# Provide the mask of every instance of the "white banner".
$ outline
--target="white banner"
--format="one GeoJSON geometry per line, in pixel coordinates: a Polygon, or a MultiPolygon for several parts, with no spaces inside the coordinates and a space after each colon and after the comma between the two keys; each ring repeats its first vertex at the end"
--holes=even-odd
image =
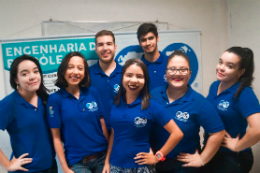
{"type": "MultiPolygon", "coordinates": [[[[0,69],[4,71],[5,81],[5,91],[1,90],[0,92],[4,92],[4,96],[12,92],[9,82],[9,75],[10,65],[14,59],[21,55],[26,54],[36,57],[39,61],[43,70],[44,76],[44,83],[48,89],[49,89],[53,92],[59,89],[53,85],[56,79],[56,71],[64,56],[71,51],[78,51],[82,53],[88,61],[91,66],[98,58],[95,52],[95,34],[90,35],[86,35],[55,37],[32,38],[15,40],[2,40],[2,56],[4,67],[4,69],[0,69]]],[[[200,31],[196,30],[174,31],[167,31],[159,31],[160,40],[158,43],[158,47],[161,52],[167,55],[169,55],[175,50],[179,49],[185,52],[190,59],[191,63],[192,76],[189,82],[195,91],[202,93],[202,80],[201,59],[200,36],[200,31]]],[[[114,32],[117,46],[117,51],[114,59],[121,65],[123,65],[127,59],[134,58],[141,58],[143,52],[138,42],[136,32],[125,32],[121,33],[115,33],[114,32]]]]}

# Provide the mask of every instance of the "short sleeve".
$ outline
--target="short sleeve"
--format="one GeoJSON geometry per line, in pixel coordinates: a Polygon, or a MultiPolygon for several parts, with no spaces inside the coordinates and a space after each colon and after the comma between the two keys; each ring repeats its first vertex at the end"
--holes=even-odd
{"type": "Polygon", "coordinates": [[[99,117],[104,116],[104,108],[99,94],[95,88],[91,87],[91,89],[92,93],[95,98],[97,102],[98,108],[98,115],[101,116],[99,117]]]}
{"type": "Polygon", "coordinates": [[[3,99],[4,100],[0,101],[0,129],[5,130],[11,122],[13,118],[13,114],[15,113],[15,108],[14,103],[15,105],[14,101],[12,104],[11,100],[3,99]]]}
{"type": "Polygon", "coordinates": [[[239,109],[244,118],[246,118],[251,115],[255,113],[256,113],[260,112],[260,108],[259,101],[256,96],[254,92],[251,88],[247,87],[240,93],[239,100],[238,99],[239,105],[239,109]]]}
{"type": "Polygon", "coordinates": [[[61,97],[58,93],[53,93],[55,94],[50,95],[47,102],[47,118],[50,128],[60,128],[61,126],[61,106],[62,102],[61,97]]]}
{"type": "Polygon", "coordinates": [[[153,115],[152,116],[152,119],[157,123],[163,127],[164,126],[172,119],[168,113],[166,111],[164,107],[159,104],[159,103],[152,99],[150,99],[150,106],[148,108],[149,114],[153,115]]]}
{"type": "Polygon", "coordinates": [[[215,133],[220,131],[224,129],[225,129],[224,125],[221,119],[221,118],[218,113],[215,109],[212,104],[205,99],[200,109],[198,116],[196,116],[197,120],[197,121],[204,129],[206,133],[215,133]]]}

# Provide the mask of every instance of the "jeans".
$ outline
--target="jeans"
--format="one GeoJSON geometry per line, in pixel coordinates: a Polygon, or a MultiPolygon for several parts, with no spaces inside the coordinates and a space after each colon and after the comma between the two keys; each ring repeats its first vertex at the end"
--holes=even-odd
{"type": "Polygon", "coordinates": [[[165,161],[158,162],[155,166],[156,170],[156,173],[198,173],[200,172],[200,168],[188,167],[183,167],[181,166],[185,163],[183,162],[181,162],[175,159],[168,158],[167,157],[165,161]]]}
{"type": "Polygon", "coordinates": [[[152,172],[148,166],[139,167],[135,168],[123,168],[112,165],[110,165],[110,173],[152,173],[152,172]]]}
{"type": "Polygon", "coordinates": [[[83,159],[77,163],[72,165],[70,168],[75,173],[102,173],[102,172],[104,165],[106,156],[105,152],[102,152],[98,157],[88,160],[87,162],[83,159]]]}
{"type": "Polygon", "coordinates": [[[242,151],[237,153],[235,152],[222,152],[218,151],[208,164],[206,164],[203,170],[204,173],[249,173],[253,165],[253,156],[251,148],[250,150],[246,151],[242,151]]]}

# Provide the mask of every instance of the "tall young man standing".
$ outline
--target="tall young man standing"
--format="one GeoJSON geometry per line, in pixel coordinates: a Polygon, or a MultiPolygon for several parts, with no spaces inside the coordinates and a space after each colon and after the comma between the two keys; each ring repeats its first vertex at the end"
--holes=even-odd
{"type": "Polygon", "coordinates": [[[140,25],[137,31],[137,36],[139,43],[142,48],[144,52],[144,53],[141,59],[146,65],[148,69],[150,79],[149,88],[150,91],[155,88],[161,86],[165,85],[167,84],[166,80],[165,75],[166,66],[168,57],[160,52],[159,52],[157,44],[158,41],[159,43],[159,37],[158,33],[157,28],[154,24],[150,23],[145,23],[141,25],[140,25]]]}
{"type": "Polygon", "coordinates": [[[115,43],[115,39],[114,34],[110,31],[106,30],[102,30],[95,35],[95,44],[96,42],[95,50],[99,58],[99,60],[97,63],[90,67],[90,73],[91,83],[98,91],[101,97],[101,100],[103,104],[105,112],[104,119],[107,125],[108,130],[110,131],[110,126],[108,121],[107,120],[107,116],[109,115],[110,109],[110,104],[114,97],[117,93],[119,91],[120,85],[122,68],[119,64],[115,62],[114,58],[116,50],[117,50],[117,46],[115,43]]]}

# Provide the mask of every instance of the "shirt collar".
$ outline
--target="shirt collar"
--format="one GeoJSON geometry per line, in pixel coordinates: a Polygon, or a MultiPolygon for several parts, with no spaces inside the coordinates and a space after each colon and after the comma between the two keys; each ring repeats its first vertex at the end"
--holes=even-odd
{"type": "MultiPolygon", "coordinates": [[[[174,104],[186,102],[192,101],[194,98],[193,92],[194,90],[189,86],[191,85],[188,85],[188,89],[184,95],[180,98],[174,101],[172,104],[174,104]]],[[[161,87],[160,93],[162,94],[163,98],[169,100],[167,95],[166,91],[168,87],[168,85],[164,85],[166,86],[161,87]]]]}
{"type": "MultiPolygon", "coordinates": [[[[93,67],[95,74],[101,74],[106,75],[102,70],[99,64],[99,59],[96,64],[93,65],[93,67]]],[[[120,65],[116,62],[116,67],[113,72],[112,72],[110,76],[111,76],[115,73],[120,74],[122,71],[122,66],[120,65]]]]}
{"type": "MultiPolygon", "coordinates": [[[[85,97],[87,94],[89,89],[87,88],[80,88],[80,96],[79,101],[80,101],[85,98],[85,97]]],[[[64,97],[70,97],[75,98],[75,96],[74,96],[68,92],[67,93],[66,89],[62,88],[61,87],[60,92],[62,96],[62,97],[66,98],[64,97]]]]}
{"type": "Polygon", "coordinates": [[[132,107],[141,103],[142,101],[142,94],[139,94],[139,95],[133,103],[129,104],[127,104],[124,100],[122,96],[121,95],[120,102],[121,102],[123,106],[127,106],[132,107]]]}
{"type": "Polygon", "coordinates": [[[141,59],[145,64],[146,65],[153,64],[151,63],[161,64],[162,63],[164,58],[166,55],[165,55],[161,52],[159,50],[160,55],[158,59],[154,62],[151,62],[147,61],[144,57],[144,53],[141,58],[141,59]]]}
{"type": "MultiPolygon", "coordinates": [[[[238,82],[236,83],[229,88],[224,91],[221,93],[219,94],[228,93],[235,93],[237,90],[240,84],[240,82],[238,82]]],[[[217,96],[218,89],[220,82],[221,81],[217,81],[215,86],[214,87],[214,92],[215,90],[214,95],[217,96]]]]}
{"type": "MultiPolygon", "coordinates": [[[[14,102],[19,104],[24,105],[27,107],[31,107],[35,108],[35,106],[34,106],[29,103],[21,96],[17,90],[15,90],[14,93],[14,102]]],[[[42,100],[38,95],[38,104],[37,102],[38,107],[42,105],[42,100]]]]}

